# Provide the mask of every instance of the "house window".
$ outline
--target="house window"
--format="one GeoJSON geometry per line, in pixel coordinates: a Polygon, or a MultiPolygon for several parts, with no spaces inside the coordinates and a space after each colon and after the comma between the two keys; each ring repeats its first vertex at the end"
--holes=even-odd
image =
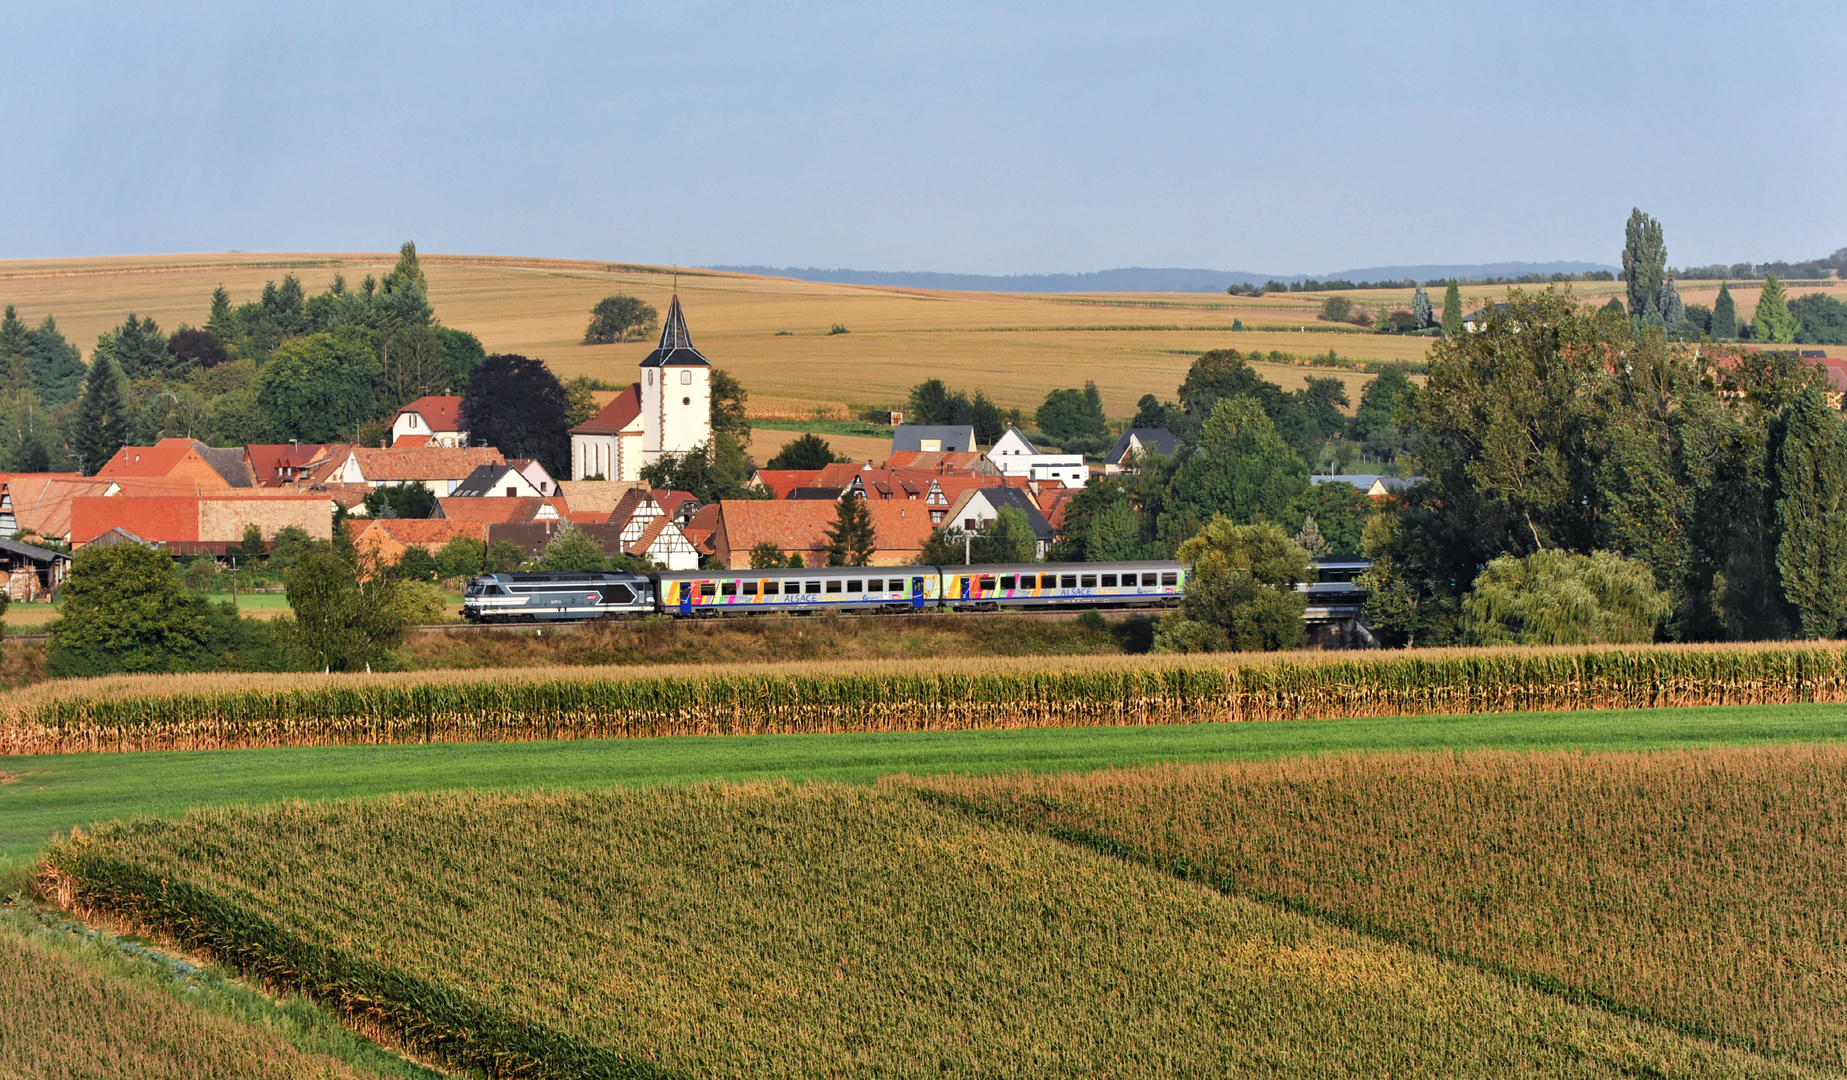
{"type": "Polygon", "coordinates": [[[414,414],[408,414],[406,418],[407,422],[407,427],[414,429],[418,426],[418,417],[414,414]]]}
{"type": "Polygon", "coordinates": [[[691,371],[682,371],[680,374],[680,383],[683,385],[690,385],[692,382],[692,375],[691,371]]]}
{"type": "Polygon", "coordinates": [[[683,397],[682,402],[684,406],[690,406],[690,397],[683,397]]]}
{"type": "Polygon", "coordinates": [[[964,527],[969,530],[974,530],[979,526],[976,518],[971,517],[964,519],[964,527]]]}
{"type": "Polygon", "coordinates": [[[517,497],[517,486],[508,486],[505,490],[506,497],[517,497]]]}
{"type": "Polygon", "coordinates": [[[650,386],[654,384],[654,373],[651,369],[647,374],[647,381],[650,386]]]}

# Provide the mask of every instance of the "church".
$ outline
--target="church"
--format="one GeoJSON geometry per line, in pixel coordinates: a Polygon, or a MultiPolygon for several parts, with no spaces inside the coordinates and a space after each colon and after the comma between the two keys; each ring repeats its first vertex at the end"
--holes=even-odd
{"type": "Polygon", "coordinates": [[[621,392],[593,418],[570,430],[572,449],[571,478],[639,481],[641,468],[669,455],[679,455],[710,443],[710,362],[693,346],[676,292],[671,302],[657,348],[640,362],[641,379],[621,392]]]}

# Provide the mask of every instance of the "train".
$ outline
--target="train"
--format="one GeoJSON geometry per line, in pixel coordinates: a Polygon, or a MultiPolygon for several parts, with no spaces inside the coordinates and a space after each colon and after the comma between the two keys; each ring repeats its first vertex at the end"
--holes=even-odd
{"type": "Polygon", "coordinates": [[[1178,606],[1183,596],[1189,567],[1173,560],[1105,563],[1043,563],[929,566],[786,568],[668,572],[521,572],[480,575],[466,583],[462,615],[473,623],[570,621],[655,615],[683,618],[735,616],[779,612],[803,614],[816,612],[895,613],[943,608],[954,610],[1041,610],[1178,606]]]}

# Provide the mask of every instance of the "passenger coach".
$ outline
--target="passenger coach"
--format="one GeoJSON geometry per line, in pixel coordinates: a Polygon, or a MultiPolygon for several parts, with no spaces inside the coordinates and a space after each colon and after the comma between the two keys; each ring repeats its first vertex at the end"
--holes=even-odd
{"type": "Polygon", "coordinates": [[[656,574],[662,613],[686,616],[836,608],[852,611],[887,611],[920,610],[938,605],[941,579],[934,567],[855,567],[792,569],[710,570],[656,574]]]}

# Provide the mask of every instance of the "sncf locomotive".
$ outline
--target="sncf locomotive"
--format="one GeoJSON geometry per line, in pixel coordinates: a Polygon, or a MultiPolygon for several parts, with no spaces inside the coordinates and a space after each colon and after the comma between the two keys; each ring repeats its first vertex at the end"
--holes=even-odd
{"type": "Polygon", "coordinates": [[[706,570],[672,573],[505,573],[473,577],[466,587],[462,614],[472,622],[557,621],[654,614],[688,618],[777,612],[904,612],[942,607],[959,610],[1098,608],[1177,605],[1183,596],[1187,567],[1175,561],[1142,562],[997,564],[974,566],[846,567],[791,569],[706,570]]]}

